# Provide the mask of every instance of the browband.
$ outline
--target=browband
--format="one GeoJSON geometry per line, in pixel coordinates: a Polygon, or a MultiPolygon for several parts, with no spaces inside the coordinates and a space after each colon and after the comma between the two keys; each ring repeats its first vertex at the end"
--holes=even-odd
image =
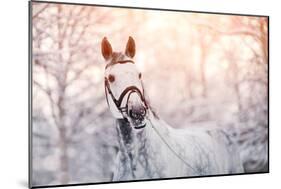
{"type": "Polygon", "coordinates": [[[121,61],[111,62],[108,64],[107,64],[105,68],[109,68],[107,67],[111,66],[115,64],[119,64],[132,63],[134,64],[134,61],[130,60],[119,60],[121,61]]]}

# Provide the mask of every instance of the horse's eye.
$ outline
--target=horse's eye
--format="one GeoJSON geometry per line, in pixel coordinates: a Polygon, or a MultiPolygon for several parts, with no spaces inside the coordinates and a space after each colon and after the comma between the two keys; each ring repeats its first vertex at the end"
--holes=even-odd
{"type": "Polygon", "coordinates": [[[143,74],[139,73],[139,79],[141,79],[142,75],[143,74]]]}
{"type": "Polygon", "coordinates": [[[108,77],[108,79],[111,83],[115,81],[115,79],[114,75],[111,75],[111,73],[108,77]]]}

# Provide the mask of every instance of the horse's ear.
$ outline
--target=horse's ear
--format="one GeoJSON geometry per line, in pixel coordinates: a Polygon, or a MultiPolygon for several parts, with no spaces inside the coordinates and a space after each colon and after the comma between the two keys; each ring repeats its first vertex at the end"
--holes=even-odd
{"type": "Polygon", "coordinates": [[[126,55],[132,58],[135,56],[136,49],[135,47],[135,43],[134,39],[130,36],[127,43],[125,53],[126,55]]]}
{"type": "Polygon", "coordinates": [[[106,37],[104,37],[101,44],[101,48],[102,54],[105,60],[109,60],[107,59],[111,58],[113,51],[112,53],[112,48],[110,43],[109,42],[106,37]]]}

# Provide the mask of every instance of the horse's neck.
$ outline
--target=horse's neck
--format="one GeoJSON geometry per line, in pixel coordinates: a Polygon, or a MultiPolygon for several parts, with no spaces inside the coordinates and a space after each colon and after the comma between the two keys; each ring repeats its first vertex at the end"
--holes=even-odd
{"type": "Polygon", "coordinates": [[[155,145],[153,145],[153,141],[156,137],[152,135],[156,134],[152,125],[151,126],[151,121],[147,119],[146,124],[147,124],[145,128],[139,131],[134,130],[128,121],[121,119],[117,120],[118,127],[117,127],[119,138],[121,160],[121,164],[123,164],[123,168],[125,167],[127,172],[131,172],[132,178],[136,176],[140,176],[147,177],[151,178],[157,174],[154,169],[155,169],[154,163],[152,162],[154,158],[153,157],[155,154],[155,145]],[[138,173],[140,175],[134,175],[138,173]]]}
{"type": "Polygon", "coordinates": [[[153,115],[149,117],[151,118],[146,119],[146,127],[142,129],[138,130],[135,130],[126,119],[117,119],[117,130],[119,137],[119,142],[120,146],[122,149],[126,149],[127,152],[131,152],[136,151],[140,153],[144,151],[144,148],[148,148],[152,145],[150,145],[155,138],[154,134],[155,135],[160,134],[156,132],[158,132],[165,133],[167,132],[167,127],[166,129],[164,125],[160,126],[158,125],[160,124],[155,121],[159,118],[155,118],[153,115]]]}
{"type": "Polygon", "coordinates": [[[128,121],[123,119],[118,119],[117,122],[118,126],[117,127],[120,149],[121,153],[124,153],[134,158],[141,155],[146,152],[146,150],[148,146],[148,139],[149,141],[148,133],[148,129],[146,128],[142,129],[144,130],[135,131],[128,121]]]}

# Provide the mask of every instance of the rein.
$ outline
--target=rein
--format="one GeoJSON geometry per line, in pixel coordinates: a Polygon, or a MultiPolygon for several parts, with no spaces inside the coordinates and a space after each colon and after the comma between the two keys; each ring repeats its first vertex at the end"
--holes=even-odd
{"type": "Polygon", "coordinates": [[[188,167],[194,171],[195,172],[197,171],[187,162],[181,157],[179,153],[177,153],[165,139],[152,123],[152,122],[149,117],[148,120],[149,121],[152,128],[156,133],[162,141],[173,154],[188,167]]]}

